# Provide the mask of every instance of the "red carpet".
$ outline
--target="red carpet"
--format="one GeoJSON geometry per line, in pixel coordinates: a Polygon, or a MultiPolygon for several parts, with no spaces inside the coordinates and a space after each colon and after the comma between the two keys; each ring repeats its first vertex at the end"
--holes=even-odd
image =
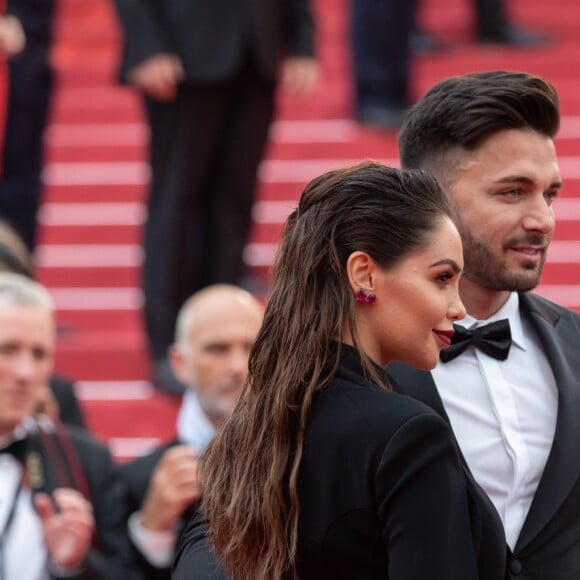
{"type": "MultiPolygon", "coordinates": [[[[140,228],[143,218],[143,195],[149,172],[145,163],[147,135],[137,98],[131,91],[114,84],[120,34],[111,0],[60,0],[55,57],[59,80],[52,122],[47,132],[46,194],[42,215],[41,245],[38,254],[41,280],[49,286],[56,298],[61,331],[57,367],[77,378],[90,424],[97,434],[112,442],[119,457],[131,455],[152,441],[132,438],[166,438],[172,435],[177,403],[151,391],[139,309],[140,228]]],[[[551,32],[556,41],[545,50],[521,50],[505,48],[482,48],[471,42],[469,0],[425,0],[422,5],[421,20],[427,28],[450,42],[450,50],[435,56],[417,57],[415,64],[414,94],[418,96],[441,77],[468,71],[495,68],[523,69],[549,77],[561,92],[563,117],[562,134],[557,143],[565,186],[563,199],[557,202],[558,230],[540,292],[574,308],[580,308],[580,198],[574,193],[580,178],[580,103],[580,48],[576,33],[580,28],[580,5],[574,0],[517,0],[510,4],[514,17],[522,24],[551,32]]],[[[262,168],[255,227],[246,260],[256,272],[265,275],[284,219],[306,181],[328,168],[371,157],[395,164],[397,155],[394,135],[358,129],[349,119],[350,107],[349,51],[346,30],[348,3],[344,0],[316,0],[315,5],[318,21],[322,82],[313,98],[298,101],[280,96],[278,120],[272,131],[272,141],[262,168]]]]}

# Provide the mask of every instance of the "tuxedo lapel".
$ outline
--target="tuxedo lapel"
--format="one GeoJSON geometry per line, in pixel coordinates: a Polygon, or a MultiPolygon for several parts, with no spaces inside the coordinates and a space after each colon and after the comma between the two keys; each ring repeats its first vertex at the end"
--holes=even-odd
{"type": "Polygon", "coordinates": [[[580,409],[580,335],[578,327],[571,312],[558,308],[554,305],[534,295],[520,294],[520,302],[523,314],[529,319],[537,333],[553,371],[558,390],[558,410],[554,441],[545,468],[525,522],[517,542],[516,551],[521,550],[534,538],[554,515],[580,477],[580,461],[578,457],[578,448],[580,440],[580,422],[577,414],[580,409]]]}

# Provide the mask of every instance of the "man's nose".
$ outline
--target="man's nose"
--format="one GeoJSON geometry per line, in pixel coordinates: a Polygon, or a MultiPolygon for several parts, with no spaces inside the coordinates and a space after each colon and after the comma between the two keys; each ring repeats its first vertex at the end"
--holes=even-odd
{"type": "Polygon", "coordinates": [[[534,197],[529,203],[526,208],[527,211],[522,222],[524,229],[531,232],[535,231],[545,235],[551,235],[555,226],[555,219],[553,209],[548,203],[543,194],[534,197]]]}
{"type": "Polygon", "coordinates": [[[20,354],[14,359],[13,370],[18,379],[25,380],[30,380],[35,374],[37,365],[31,355],[24,353],[20,354]]]}
{"type": "Polygon", "coordinates": [[[232,372],[236,374],[245,376],[247,372],[248,368],[248,352],[244,349],[235,349],[232,353],[230,360],[230,368],[232,372]]]}

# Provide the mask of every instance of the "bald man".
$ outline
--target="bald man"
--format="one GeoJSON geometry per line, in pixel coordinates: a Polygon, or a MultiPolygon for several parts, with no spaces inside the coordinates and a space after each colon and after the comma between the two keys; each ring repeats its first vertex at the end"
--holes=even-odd
{"type": "Polygon", "coordinates": [[[129,520],[129,533],[140,560],[144,576],[149,579],[169,579],[174,550],[182,523],[189,517],[192,508],[200,497],[198,474],[198,458],[234,407],[248,372],[248,358],[262,322],[263,308],[260,302],[245,290],[231,285],[214,285],[197,292],[185,302],[178,315],[174,342],[169,348],[168,357],[176,377],[187,387],[177,422],[177,440],[125,465],[121,470],[130,490],[130,498],[134,512],[129,520]]]}

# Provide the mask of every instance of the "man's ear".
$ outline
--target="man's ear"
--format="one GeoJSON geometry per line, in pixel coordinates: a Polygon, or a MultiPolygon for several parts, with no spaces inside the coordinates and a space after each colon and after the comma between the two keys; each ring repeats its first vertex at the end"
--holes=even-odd
{"type": "Polygon", "coordinates": [[[182,350],[178,344],[172,344],[168,349],[168,359],[172,370],[176,378],[184,385],[188,386],[190,382],[190,378],[188,376],[187,367],[182,350]]]}
{"type": "Polygon", "coordinates": [[[376,277],[377,266],[375,262],[367,253],[360,251],[355,251],[348,257],[346,268],[349,281],[354,293],[355,293],[361,288],[371,291],[374,290],[374,281],[376,277]]]}

